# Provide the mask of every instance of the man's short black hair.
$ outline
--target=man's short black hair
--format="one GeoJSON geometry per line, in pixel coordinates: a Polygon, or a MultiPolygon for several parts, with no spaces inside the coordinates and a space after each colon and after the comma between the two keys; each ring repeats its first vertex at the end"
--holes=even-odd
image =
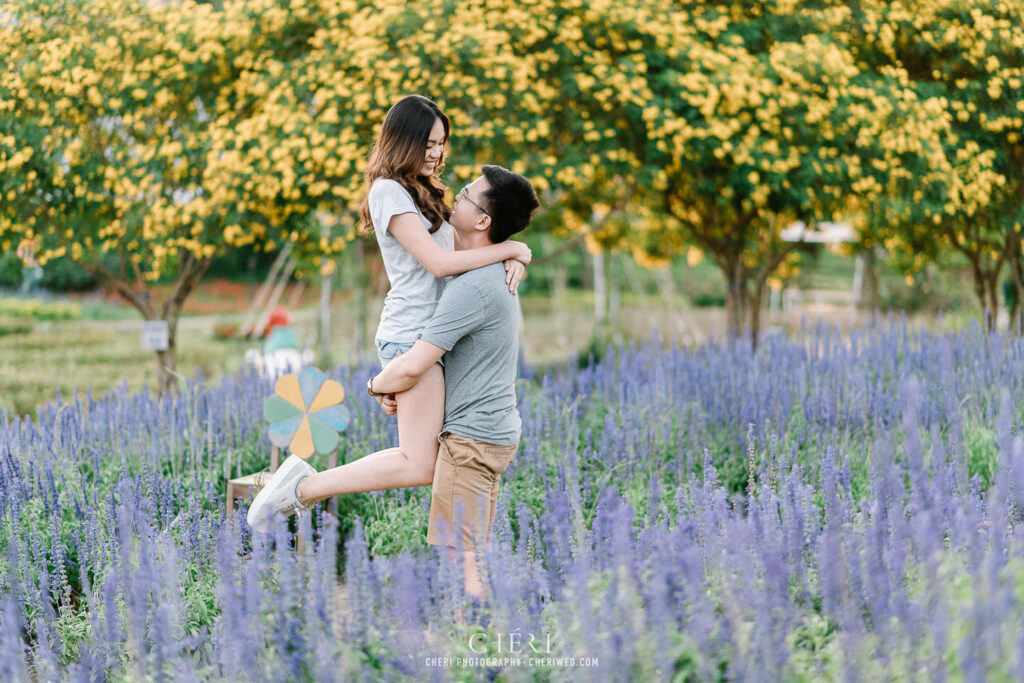
{"type": "Polygon", "coordinates": [[[497,165],[484,165],[482,172],[490,187],[481,196],[491,220],[489,235],[491,242],[496,243],[504,242],[512,235],[521,231],[529,224],[533,212],[539,207],[540,203],[530,182],[523,176],[497,165]]]}

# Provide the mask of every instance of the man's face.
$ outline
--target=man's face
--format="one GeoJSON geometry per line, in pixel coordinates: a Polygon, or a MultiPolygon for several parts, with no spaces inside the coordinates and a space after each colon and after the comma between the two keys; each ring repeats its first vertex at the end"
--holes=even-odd
{"type": "Polygon", "coordinates": [[[482,196],[490,187],[485,177],[480,176],[472,182],[464,187],[455,197],[455,202],[450,222],[455,229],[462,233],[468,233],[489,223],[489,217],[484,211],[485,204],[482,196]]]}

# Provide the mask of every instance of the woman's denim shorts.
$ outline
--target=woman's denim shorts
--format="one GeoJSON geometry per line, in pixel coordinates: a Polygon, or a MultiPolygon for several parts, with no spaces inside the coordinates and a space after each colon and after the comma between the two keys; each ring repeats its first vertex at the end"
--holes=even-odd
{"type": "MultiPolygon", "coordinates": [[[[385,367],[398,356],[412,349],[413,343],[407,343],[393,342],[377,339],[375,341],[377,347],[379,360],[383,369],[385,367]]],[[[437,362],[443,366],[444,362],[443,357],[437,362]]]]}
{"type": "Polygon", "coordinates": [[[383,369],[385,367],[398,356],[412,349],[413,343],[404,343],[394,342],[378,339],[375,342],[377,347],[379,360],[383,369]]]}

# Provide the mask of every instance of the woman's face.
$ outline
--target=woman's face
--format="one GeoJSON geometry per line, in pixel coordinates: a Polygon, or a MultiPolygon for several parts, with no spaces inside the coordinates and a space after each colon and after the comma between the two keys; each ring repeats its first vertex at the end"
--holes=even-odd
{"type": "Polygon", "coordinates": [[[427,144],[424,163],[420,171],[421,175],[426,176],[432,176],[443,155],[445,140],[444,126],[440,118],[437,117],[430,133],[427,144]]]}

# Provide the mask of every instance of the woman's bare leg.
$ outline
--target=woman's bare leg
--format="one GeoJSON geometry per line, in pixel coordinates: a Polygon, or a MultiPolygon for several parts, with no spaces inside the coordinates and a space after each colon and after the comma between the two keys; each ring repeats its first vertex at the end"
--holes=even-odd
{"type": "Polygon", "coordinates": [[[399,446],[379,451],[344,465],[309,476],[300,483],[298,494],[304,502],[314,502],[339,494],[431,485],[438,448],[438,436],[443,424],[445,389],[443,371],[440,365],[436,364],[420,378],[416,385],[404,392],[397,394],[399,446]]]}

